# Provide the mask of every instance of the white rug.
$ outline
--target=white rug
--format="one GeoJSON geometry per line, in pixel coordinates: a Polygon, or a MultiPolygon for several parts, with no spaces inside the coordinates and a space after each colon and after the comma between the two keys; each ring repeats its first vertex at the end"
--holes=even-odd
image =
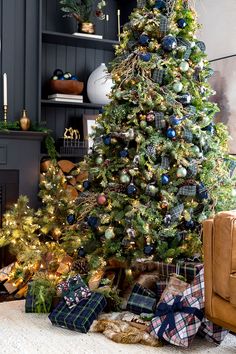
{"type": "Polygon", "coordinates": [[[150,354],[154,353],[158,354],[173,353],[178,354],[182,353],[195,354],[217,354],[219,353],[236,354],[236,336],[229,334],[220,346],[216,346],[202,339],[195,339],[189,349],[179,349],[173,346],[166,346],[162,348],[155,348],[139,345],[131,345],[117,344],[109,340],[100,334],[83,334],[52,326],[46,315],[38,314],[26,314],[24,311],[24,301],[16,301],[10,302],[0,303],[0,354],[142,354],[150,354]]]}

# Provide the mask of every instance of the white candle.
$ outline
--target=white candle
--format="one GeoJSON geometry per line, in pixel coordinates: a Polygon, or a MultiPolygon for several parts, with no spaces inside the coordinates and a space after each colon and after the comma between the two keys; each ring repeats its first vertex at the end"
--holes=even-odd
{"type": "Polygon", "coordinates": [[[3,104],[4,106],[7,105],[7,75],[5,72],[3,75],[3,104]]]}

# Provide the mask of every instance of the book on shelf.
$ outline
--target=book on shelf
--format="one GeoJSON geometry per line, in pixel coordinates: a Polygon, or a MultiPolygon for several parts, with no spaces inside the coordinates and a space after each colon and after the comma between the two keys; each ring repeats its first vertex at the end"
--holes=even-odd
{"type": "Polygon", "coordinates": [[[49,99],[48,101],[53,102],[57,102],[72,103],[83,103],[83,98],[81,99],[76,99],[60,98],[51,98],[53,99],[49,99]]]}
{"type": "Polygon", "coordinates": [[[83,38],[88,38],[99,39],[103,39],[103,35],[92,34],[84,33],[75,32],[74,34],[73,32],[73,35],[83,38]]]}
{"type": "Polygon", "coordinates": [[[74,99],[83,100],[83,96],[81,95],[65,94],[55,93],[57,94],[52,94],[48,95],[48,99],[60,98],[63,99],[74,99]]]}

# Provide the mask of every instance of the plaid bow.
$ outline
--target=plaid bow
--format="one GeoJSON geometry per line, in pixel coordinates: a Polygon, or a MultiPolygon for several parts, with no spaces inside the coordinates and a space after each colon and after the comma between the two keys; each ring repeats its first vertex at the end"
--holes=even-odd
{"type": "Polygon", "coordinates": [[[192,186],[188,185],[186,186],[180,187],[177,194],[179,195],[186,196],[195,196],[196,194],[196,186],[192,186]]]}
{"type": "Polygon", "coordinates": [[[163,69],[154,69],[152,76],[153,81],[157,83],[162,84],[164,75],[165,74],[165,70],[163,69]]]}
{"type": "Polygon", "coordinates": [[[160,303],[157,309],[155,316],[157,317],[166,316],[158,332],[158,337],[162,339],[163,339],[163,335],[168,326],[168,332],[169,332],[175,329],[176,325],[175,320],[175,312],[182,312],[195,315],[201,322],[203,318],[203,312],[198,309],[199,308],[192,307],[188,307],[184,306],[184,304],[181,300],[182,296],[178,295],[179,296],[176,296],[172,305],[170,305],[165,302],[160,303]]]}
{"type": "Polygon", "coordinates": [[[164,114],[163,112],[155,112],[155,125],[157,129],[162,129],[164,126],[165,125],[164,114]]]}

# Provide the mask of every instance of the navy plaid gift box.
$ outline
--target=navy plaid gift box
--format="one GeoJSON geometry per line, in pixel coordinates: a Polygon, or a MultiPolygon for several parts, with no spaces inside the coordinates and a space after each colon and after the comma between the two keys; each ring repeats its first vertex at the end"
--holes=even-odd
{"type": "Polygon", "coordinates": [[[127,310],[131,312],[139,315],[142,313],[151,313],[155,312],[156,305],[157,301],[156,294],[150,290],[144,287],[137,283],[134,287],[130,296],[128,300],[127,306],[127,310]]]}
{"type": "Polygon", "coordinates": [[[35,313],[36,311],[36,307],[35,298],[31,295],[30,294],[28,290],[26,297],[25,306],[25,312],[28,313],[35,313]]]}
{"type": "Polygon", "coordinates": [[[200,271],[202,268],[202,263],[188,262],[179,262],[176,264],[170,263],[170,264],[162,262],[156,262],[157,267],[156,268],[161,278],[161,280],[164,280],[170,276],[170,274],[175,273],[179,275],[182,275],[186,280],[186,282],[191,283],[195,277],[200,271]]]}
{"type": "Polygon", "coordinates": [[[72,330],[78,331],[82,333],[87,333],[89,330],[93,322],[103,310],[107,303],[105,298],[102,294],[96,293],[92,293],[91,297],[86,299],[81,299],[80,303],[71,309],[69,308],[64,300],[59,303],[57,307],[53,310],[49,316],[49,318],[53,325],[66,328],[72,330]]]}

